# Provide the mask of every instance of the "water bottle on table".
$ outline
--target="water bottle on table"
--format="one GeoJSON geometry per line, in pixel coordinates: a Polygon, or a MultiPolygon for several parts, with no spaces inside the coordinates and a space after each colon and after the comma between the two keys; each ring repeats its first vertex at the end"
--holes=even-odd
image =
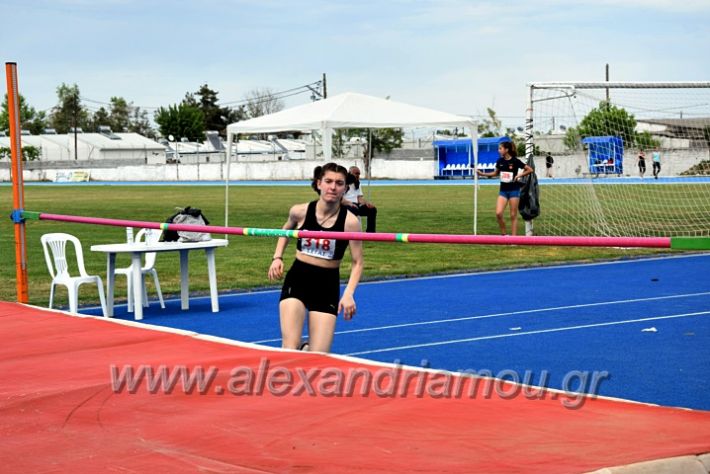
{"type": "Polygon", "coordinates": [[[133,243],[134,241],[133,227],[126,227],[126,239],[127,243],[133,243]]]}

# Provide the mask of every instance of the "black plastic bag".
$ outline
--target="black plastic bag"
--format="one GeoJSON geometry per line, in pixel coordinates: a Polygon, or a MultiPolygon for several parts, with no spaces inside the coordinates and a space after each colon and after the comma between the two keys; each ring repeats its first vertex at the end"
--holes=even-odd
{"type": "MultiPolygon", "coordinates": [[[[189,206],[183,209],[180,209],[165,221],[169,224],[182,224],[209,225],[209,221],[202,213],[201,209],[195,208],[189,206]]],[[[167,242],[176,241],[190,241],[194,242],[210,240],[211,236],[209,233],[201,232],[179,231],[167,230],[163,232],[163,241],[167,242]]]]}
{"type": "MultiPolygon", "coordinates": [[[[534,172],[524,178],[525,180],[520,192],[519,211],[520,216],[526,221],[530,221],[539,216],[540,212],[538,179],[534,172]]],[[[529,166],[535,170],[534,159],[531,157],[528,163],[529,166]]]]}

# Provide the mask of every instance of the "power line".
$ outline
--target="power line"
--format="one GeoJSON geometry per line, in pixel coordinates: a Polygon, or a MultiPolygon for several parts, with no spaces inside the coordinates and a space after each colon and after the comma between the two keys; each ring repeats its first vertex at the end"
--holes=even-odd
{"type": "MultiPolygon", "coordinates": [[[[322,81],[316,81],[311,83],[282,91],[271,93],[264,96],[264,99],[269,100],[289,97],[303,93],[312,92],[311,86],[322,87],[322,81]]],[[[241,100],[221,102],[217,105],[227,106],[228,105],[241,105],[256,101],[253,99],[239,99],[241,100]]]]}
{"type": "MultiPolygon", "coordinates": [[[[260,103],[271,100],[277,99],[281,99],[305,93],[312,93],[313,87],[322,88],[322,81],[320,80],[308,84],[268,94],[263,96],[263,98],[242,99],[233,101],[218,102],[217,106],[234,106],[245,105],[249,103],[260,103]]],[[[112,103],[80,96],[82,101],[102,106],[113,107],[112,103]]],[[[133,105],[132,102],[125,105],[128,109],[157,110],[163,106],[145,106],[133,105]]],[[[53,107],[46,110],[51,110],[55,107],[53,107]]]]}

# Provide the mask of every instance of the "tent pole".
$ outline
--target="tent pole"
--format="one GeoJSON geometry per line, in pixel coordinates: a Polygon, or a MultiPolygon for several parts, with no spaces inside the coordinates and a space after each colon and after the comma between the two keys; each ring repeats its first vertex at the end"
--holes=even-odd
{"type": "Polygon", "coordinates": [[[332,141],[333,129],[327,126],[321,127],[322,137],[323,156],[325,162],[332,162],[332,141]]]}
{"type": "Polygon", "coordinates": [[[473,156],[474,189],[474,205],[473,228],[473,234],[477,235],[478,202],[479,182],[477,170],[478,170],[478,146],[477,124],[470,128],[471,132],[471,152],[473,156]]]}
{"type": "MultiPolygon", "coordinates": [[[[229,203],[229,191],[230,171],[232,143],[232,134],[228,129],[227,138],[227,148],[225,152],[226,165],[225,180],[225,202],[224,207],[225,211],[224,218],[224,226],[226,227],[230,224],[228,223],[229,203]]],[[[224,235],[225,239],[227,238],[227,235],[224,235]]],[[[238,135],[237,137],[237,143],[238,141],[238,135]]]]}

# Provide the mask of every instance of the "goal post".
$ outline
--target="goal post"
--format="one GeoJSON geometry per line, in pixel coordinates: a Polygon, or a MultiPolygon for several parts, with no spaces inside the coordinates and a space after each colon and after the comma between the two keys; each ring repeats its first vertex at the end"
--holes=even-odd
{"type": "Polygon", "coordinates": [[[526,159],[538,154],[537,174],[540,180],[540,215],[535,221],[535,235],[667,236],[710,236],[710,82],[547,82],[528,84],[528,102],[525,127],[526,159]],[[545,159],[549,153],[552,163],[545,159]]]}

